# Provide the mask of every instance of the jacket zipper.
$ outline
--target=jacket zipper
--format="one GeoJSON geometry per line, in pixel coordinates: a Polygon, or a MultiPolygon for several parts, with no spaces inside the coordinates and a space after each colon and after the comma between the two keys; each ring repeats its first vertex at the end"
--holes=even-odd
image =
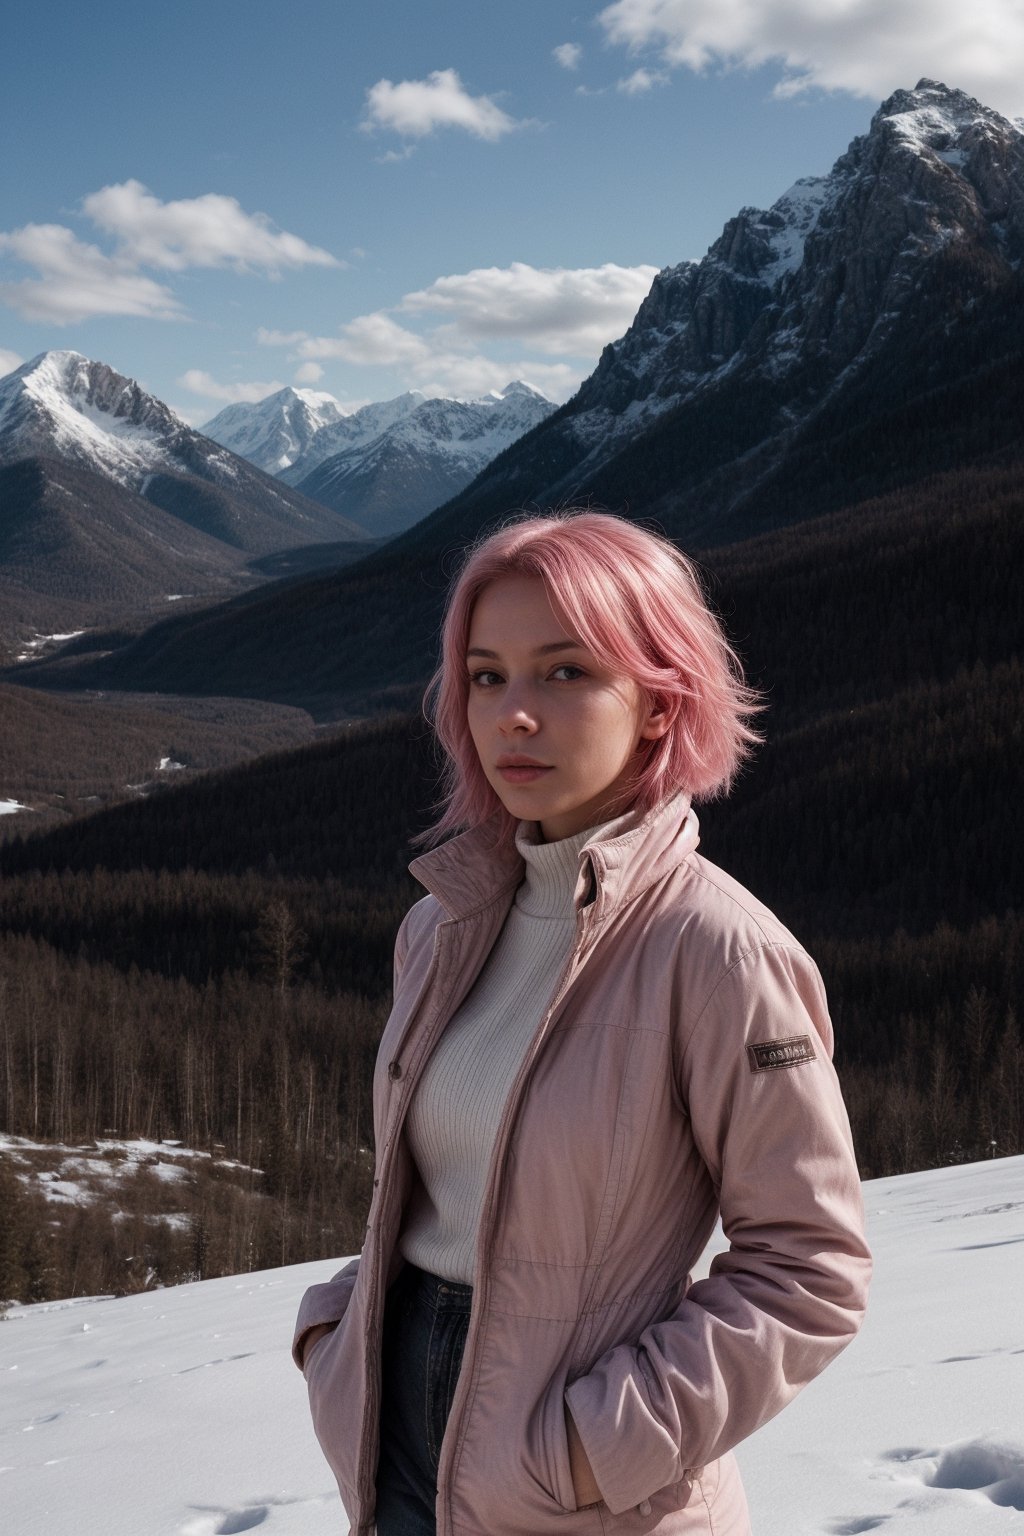
{"type": "MultiPolygon", "coordinates": [[[[372,1438],[379,1433],[380,1393],[380,1350],[386,1276],[382,1265],[376,1226],[370,1237],[371,1266],[369,1282],[371,1311],[368,1316],[365,1358],[366,1399],[361,1438],[357,1491],[364,1509],[373,1496],[374,1490],[370,1472],[372,1438]]],[[[393,1182],[396,1152],[410,1097],[410,1079],[405,1077],[400,1090],[403,1096],[381,1155],[378,1209],[384,1208],[393,1182]]],[[[409,1039],[425,1000],[435,980],[446,933],[455,927],[457,920],[449,919],[439,924],[435,932],[431,960],[425,977],[395,1048],[395,1060],[399,1057],[409,1039]]]]}
{"type": "Polygon", "coordinates": [[[453,1524],[451,1505],[451,1472],[457,1453],[465,1407],[473,1372],[481,1319],[485,1314],[489,1291],[485,1255],[488,1251],[497,1212],[497,1194],[511,1130],[522,1098],[526,1082],[547,1033],[593,943],[593,933],[584,934],[585,916],[581,912],[577,917],[577,932],[574,946],[561,972],[548,1008],[542,1018],[508,1096],[496,1139],[489,1170],[478,1238],[471,1313],[456,1390],[443,1437],[437,1477],[439,1500],[445,1516],[439,1536],[446,1536],[453,1524]]]}

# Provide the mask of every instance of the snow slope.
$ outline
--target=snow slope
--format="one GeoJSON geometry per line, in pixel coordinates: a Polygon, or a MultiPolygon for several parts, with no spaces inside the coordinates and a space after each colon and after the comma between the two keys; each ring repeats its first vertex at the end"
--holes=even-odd
{"type": "Polygon", "coordinates": [[[138,490],[147,472],[177,461],[184,445],[197,436],[168,406],[146,394],[135,381],[74,351],[53,350],[39,355],[0,380],[0,457],[10,461],[39,452],[80,464],[138,490]]]}
{"type": "MultiPolygon", "coordinates": [[[[0,1327],[0,1498],[5,1536],[225,1536],[257,1529],[266,1536],[316,1536],[345,1530],[344,1515],[308,1423],[303,1382],[288,1356],[292,1319],[303,1287],[334,1272],[335,1262],[319,1262],[116,1300],[92,1299],[15,1309],[0,1327]]],[[[757,1536],[990,1536],[1024,1530],[1024,1330],[1019,1301],[1024,1219],[1024,1157],[869,1182],[864,1192],[877,1267],[871,1310],[861,1336],[824,1376],[739,1451],[757,1536]]]]}

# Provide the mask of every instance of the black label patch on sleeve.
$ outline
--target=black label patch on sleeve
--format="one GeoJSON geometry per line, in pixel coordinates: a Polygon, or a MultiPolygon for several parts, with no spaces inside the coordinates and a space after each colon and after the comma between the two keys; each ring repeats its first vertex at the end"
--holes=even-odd
{"type": "Polygon", "coordinates": [[[746,1049],[752,1072],[757,1073],[792,1067],[815,1059],[815,1052],[810,1036],[804,1035],[746,1045],[746,1049]]]}

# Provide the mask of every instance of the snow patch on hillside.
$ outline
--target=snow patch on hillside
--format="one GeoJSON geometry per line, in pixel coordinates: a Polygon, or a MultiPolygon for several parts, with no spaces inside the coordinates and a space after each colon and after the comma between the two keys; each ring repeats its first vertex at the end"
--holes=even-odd
{"type": "Polygon", "coordinates": [[[783,223],[769,238],[771,257],[759,274],[761,280],[773,287],[787,274],[797,269],[802,264],[806,240],[815,228],[823,211],[836,199],[836,185],[833,177],[812,177],[799,180],[773,205],[772,213],[781,216],[783,223]]]}

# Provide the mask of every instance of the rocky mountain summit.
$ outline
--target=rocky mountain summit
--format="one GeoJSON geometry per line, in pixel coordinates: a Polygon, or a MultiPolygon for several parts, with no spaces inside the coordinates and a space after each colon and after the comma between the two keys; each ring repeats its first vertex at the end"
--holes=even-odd
{"type": "Polygon", "coordinates": [[[307,453],[314,438],[324,428],[347,419],[349,415],[335,398],[328,393],[288,386],[255,403],[231,404],[203,425],[203,433],[269,474],[280,475],[307,453]]]}
{"type": "Polygon", "coordinates": [[[942,364],[943,332],[961,323],[965,304],[979,307],[1017,293],[1024,240],[1024,136],[1020,127],[963,93],[926,79],[890,97],[827,175],[802,179],[768,209],[743,208],[703,258],[660,272],[626,336],[606,348],[595,371],[537,441],[555,472],[530,489],[537,499],[561,500],[578,492],[629,496],[667,511],[684,495],[694,506],[692,525],[698,538],[714,537],[713,522],[728,518],[815,426],[879,367],[899,380],[903,396],[923,383],[914,359],[952,380],[957,359],[942,364]],[[627,449],[621,473],[604,471],[627,449]],[[637,472],[641,459],[655,474],[637,472]]]}

